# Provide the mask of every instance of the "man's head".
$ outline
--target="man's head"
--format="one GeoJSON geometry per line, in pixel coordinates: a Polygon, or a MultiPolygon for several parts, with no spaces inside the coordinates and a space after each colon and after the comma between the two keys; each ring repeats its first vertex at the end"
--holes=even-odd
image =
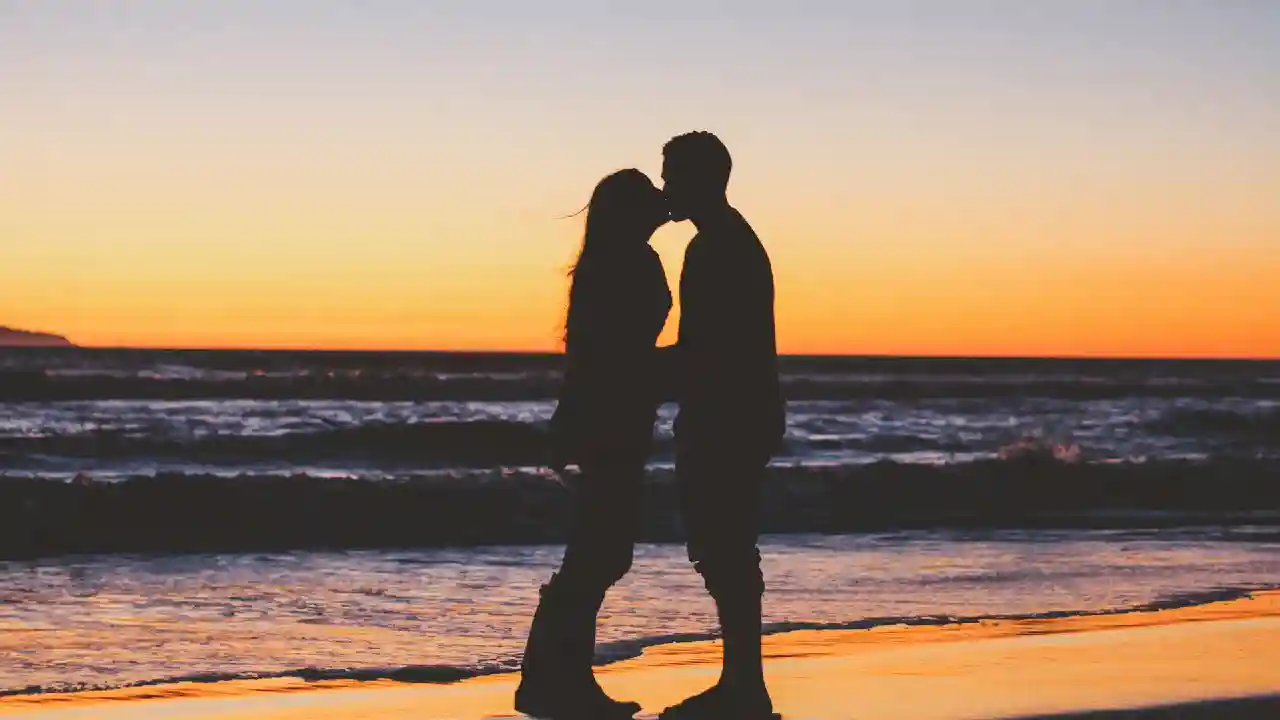
{"type": "Polygon", "coordinates": [[[713,134],[705,131],[694,131],[672,138],[663,148],[664,160],[662,174],[664,184],[663,191],[670,207],[672,221],[686,220],[702,211],[724,205],[732,163],[727,147],[713,134]]]}

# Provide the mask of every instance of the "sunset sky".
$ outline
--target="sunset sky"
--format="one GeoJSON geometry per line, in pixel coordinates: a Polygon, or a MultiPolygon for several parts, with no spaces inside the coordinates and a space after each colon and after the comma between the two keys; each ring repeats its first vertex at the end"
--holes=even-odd
{"type": "MultiPolygon", "coordinates": [[[[1280,357],[1280,3],[1263,0],[755,1],[245,0],[98,2],[0,0],[0,325],[59,332],[87,345],[440,349],[556,349],[565,271],[580,238],[581,219],[556,219],[578,210],[601,175],[631,165],[658,177],[663,143],[675,133],[708,128],[726,140],[736,160],[730,199],[752,220],[774,259],[780,349],[797,353],[1280,357]]],[[[690,225],[665,228],[655,239],[674,287],[690,225]]]]}

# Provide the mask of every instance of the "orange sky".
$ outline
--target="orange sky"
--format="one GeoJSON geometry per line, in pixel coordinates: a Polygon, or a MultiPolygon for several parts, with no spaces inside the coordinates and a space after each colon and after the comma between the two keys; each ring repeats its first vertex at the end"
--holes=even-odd
{"type": "MultiPolygon", "coordinates": [[[[792,353],[1280,357],[1280,70],[1273,14],[1134,5],[1124,12],[1080,2],[1048,4],[1038,13],[936,10],[935,24],[883,5],[853,4],[818,17],[750,10],[732,22],[695,12],[674,30],[657,4],[623,24],[562,1],[501,28],[485,25],[477,9],[444,12],[392,0],[362,12],[294,3],[87,11],[59,2],[12,7],[0,27],[0,118],[0,324],[58,332],[86,345],[555,350],[566,266],[577,244],[580,221],[554,219],[579,209],[600,175],[632,164],[657,177],[662,143],[675,132],[708,127],[726,139],[737,161],[731,195],[762,235],[775,263],[780,344],[792,353]]],[[[674,288],[690,226],[664,228],[655,240],[674,288]]]]}

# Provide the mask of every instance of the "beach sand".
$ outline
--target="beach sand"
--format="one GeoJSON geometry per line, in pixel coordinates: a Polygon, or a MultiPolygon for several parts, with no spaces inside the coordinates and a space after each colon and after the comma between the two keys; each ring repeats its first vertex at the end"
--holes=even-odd
{"type": "MultiPolygon", "coordinates": [[[[791,720],[944,720],[1047,717],[1280,718],[1280,593],[1258,593],[1249,598],[1182,609],[1100,616],[987,622],[936,627],[885,627],[868,630],[795,631],[766,637],[767,672],[778,710],[791,720]]],[[[294,720],[323,717],[341,720],[451,718],[471,720],[517,716],[510,707],[515,676],[493,675],[447,685],[341,681],[309,682],[294,679],[174,684],[110,691],[0,698],[0,717],[81,718],[148,718],[294,720]]],[[[650,647],[642,656],[596,669],[601,682],[614,696],[642,701],[646,713],[654,713],[715,681],[720,649],[714,641],[650,647]]]]}

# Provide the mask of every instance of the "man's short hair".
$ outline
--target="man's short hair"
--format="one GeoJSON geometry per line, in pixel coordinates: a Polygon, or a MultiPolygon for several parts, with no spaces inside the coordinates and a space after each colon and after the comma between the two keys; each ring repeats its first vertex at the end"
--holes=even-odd
{"type": "Polygon", "coordinates": [[[716,135],[707,131],[692,131],[675,137],[668,141],[662,150],[665,157],[698,174],[727,186],[732,167],[732,161],[728,149],[716,135]]]}

